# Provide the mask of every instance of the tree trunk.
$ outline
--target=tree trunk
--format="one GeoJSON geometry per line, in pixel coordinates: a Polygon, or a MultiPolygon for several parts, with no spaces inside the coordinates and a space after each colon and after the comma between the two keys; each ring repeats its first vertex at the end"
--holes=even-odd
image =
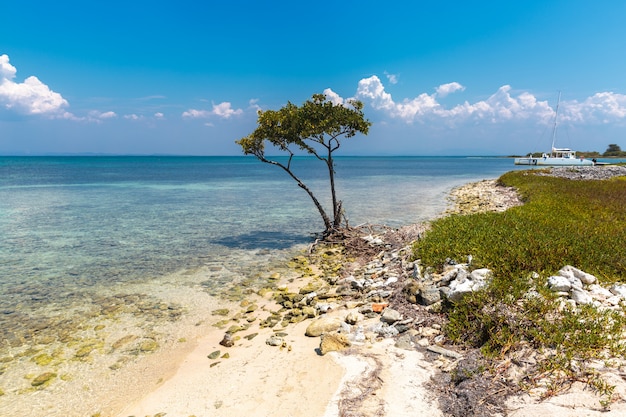
{"type": "Polygon", "coordinates": [[[337,201],[335,186],[334,169],[331,149],[329,148],[327,163],[327,165],[329,172],[330,185],[331,191],[333,210],[333,227],[336,228],[340,226],[341,222],[341,202],[337,201]]]}
{"type": "Polygon", "coordinates": [[[278,162],[266,159],[265,157],[256,156],[263,162],[279,166],[293,178],[297,182],[298,186],[307,192],[310,197],[317,208],[323,220],[325,226],[325,230],[324,234],[327,234],[334,229],[333,224],[326,213],[321,204],[310,189],[286,166],[278,162]]]}

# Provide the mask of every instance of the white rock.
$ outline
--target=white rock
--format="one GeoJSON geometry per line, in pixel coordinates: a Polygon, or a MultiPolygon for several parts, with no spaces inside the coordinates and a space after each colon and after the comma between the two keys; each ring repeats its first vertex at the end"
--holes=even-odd
{"type": "Polygon", "coordinates": [[[583,285],[582,281],[578,278],[574,276],[572,276],[567,278],[569,281],[572,287],[572,288],[576,288],[583,289],[583,285]]]}
{"type": "Polygon", "coordinates": [[[478,281],[474,281],[472,286],[471,287],[472,291],[477,291],[487,286],[487,281],[484,281],[480,280],[478,281]]]}
{"type": "Polygon", "coordinates": [[[430,345],[429,339],[425,337],[417,341],[417,345],[422,347],[426,347],[430,345]]]}
{"type": "Polygon", "coordinates": [[[593,298],[600,300],[605,300],[610,298],[614,296],[610,291],[603,287],[597,284],[593,284],[589,286],[588,290],[593,298]]]}
{"type": "Polygon", "coordinates": [[[584,284],[588,285],[597,282],[597,278],[594,276],[574,267],[570,265],[567,265],[559,271],[559,275],[568,277],[572,276],[581,280],[584,284]]]}
{"type": "Polygon", "coordinates": [[[562,276],[550,276],[548,279],[548,286],[552,291],[557,292],[569,292],[572,287],[570,280],[566,277],[562,276]]]}
{"type": "Polygon", "coordinates": [[[353,325],[363,320],[363,315],[355,311],[350,311],[346,316],[344,320],[347,323],[353,325]]]}
{"type": "Polygon", "coordinates": [[[593,302],[593,300],[591,296],[587,291],[577,288],[572,288],[571,293],[571,298],[578,304],[589,304],[593,302]]]}
{"type": "Polygon", "coordinates": [[[471,279],[475,281],[487,281],[491,278],[492,272],[487,268],[480,268],[482,269],[477,269],[471,272],[470,276],[470,280],[471,279]]]}
{"type": "Polygon", "coordinates": [[[434,337],[440,334],[441,332],[437,329],[435,329],[431,327],[423,327],[419,329],[419,333],[422,337],[426,337],[426,338],[430,337],[434,337]]]}
{"type": "Polygon", "coordinates": [[[317,303],[315,307],[318,311],[320,314],[324,314],[331,310],[332,310],[336,307],[335,306],[334,304],[326,303],[317,303]]]}
{"type": "Polygon", "coordinates": [[[622,298],[622,299],[626,299],[626,284],[616,283],[610,288],[611,293],[622,298]]]}
{"type": "Polygon", "coordinates": [[[350,335],[350,339],[355,342],[360,343],[365,342],[366,338],[364,331],[362,326],[359,326],[354,333],[350,335]]]}
{"type": "Polygon", "coordinates": [[[385,281],[384,286],[385,286],[389,285],[398,281],[398,277],[396,276],[389,276],[387,280],[385,281]]]}
{"type": "Polygon", "coordinates": [[[472,292],[472,287],[474,283],[471,281],[467,280],[459,284],[456,280],[451,282],[450,287],[451,291],[448,295],[448,297],[451,301],[456,302],[460,301],[464,296],[472,292]]]}
{"type": "Polygon", "coordinates": [[[622,298],[616,295],[606,299],[605,302],[611,306],[617,306],[619,305],[622,298]]]}

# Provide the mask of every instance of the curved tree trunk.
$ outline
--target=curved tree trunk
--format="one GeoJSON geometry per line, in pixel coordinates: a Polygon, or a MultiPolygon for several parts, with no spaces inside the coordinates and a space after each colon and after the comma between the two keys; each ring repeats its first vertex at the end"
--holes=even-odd
{"type": "Polygon", "coordinates": [[[323,220],[325,227],[325,235],[334,229],[333,224],[323,208],[319,200],[315,197],[313,193],[290,169],[290,168],[278,162],[266,159],[267,158],[263,157],[259,159],[263,162],[278,166],[282,168],[286,172],[297,182],[298,186],[307,192],[310,197],[317,208],[323,220]]]}

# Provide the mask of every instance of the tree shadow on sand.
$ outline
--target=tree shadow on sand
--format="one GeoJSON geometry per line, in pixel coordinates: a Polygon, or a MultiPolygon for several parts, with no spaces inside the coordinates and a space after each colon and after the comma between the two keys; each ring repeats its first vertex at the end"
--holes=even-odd
{"type": "Polygon", "coordinates": [[[313,241],[313,237],[301,234],[294,234],[276,231],[254,231],[249,233],[225,237],[215,242],[229,248],[250,250],[261,249],[287,249],[298,244],[306,244],[313,241]]]}

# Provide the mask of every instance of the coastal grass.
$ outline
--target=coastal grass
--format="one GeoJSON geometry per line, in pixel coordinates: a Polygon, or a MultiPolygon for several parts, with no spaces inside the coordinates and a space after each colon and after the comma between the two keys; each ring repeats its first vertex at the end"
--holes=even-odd
{"type": "Polygon", "coordinates": [[[415,248],[416,256],[426,265],[443,265],[446,258],[455,258],[459,261],[464,261],[468,255],[472,255],[474,268],[488,267],[501,276],[520,276],[532,271],[542,274],[553,274],[565,265],[570,264],[597,276],[600,280],[606,283],[618,281],[626,277],[626,184],[626,178],[622,177],[600,181],[577,181],[547,176],[537,175],[537,171],[515,171],[503,175],[499,180],[503,185],[516,187],[526,204],[500,213],[485,213],[469,215],[453,215],[435,221],[427,235],[415,248]]]}
{"type": "Polygon", "coordinates": [[[521,346],[529,345],[541,352],[544,358],[538,362],[535,377],[550,375],[549,379],[556,388],[572,380],[583,380],[606,397],[602,405],[609,405],[613,388],[602,381],[591,367],[583,365],[594,359],[624,358],[626,351],[624,340],[626,321],[623,313],[612,310],[602,310],[589,305],[575,307],[564,303],[546,288],[546,279],[568,264],[595,275],[602,285],[626,281],[626,177],[619,177],[608,180],[572,180],[542,175],[541,171],[511,171],[498,179],[501,184],[517,188],[525,204],[500,213],[454,215],[436,220],[426,235],[414,245],[414,255],[425,266],[440,268],[451,258],[463,263],[471,255],[473,268],[490,268],[493,272],[492,283],[484,290],[473,293],[449,308],[446,330],[448,337],[455,342],[481,348],[487,356],[501,357],[521,346]]]}

